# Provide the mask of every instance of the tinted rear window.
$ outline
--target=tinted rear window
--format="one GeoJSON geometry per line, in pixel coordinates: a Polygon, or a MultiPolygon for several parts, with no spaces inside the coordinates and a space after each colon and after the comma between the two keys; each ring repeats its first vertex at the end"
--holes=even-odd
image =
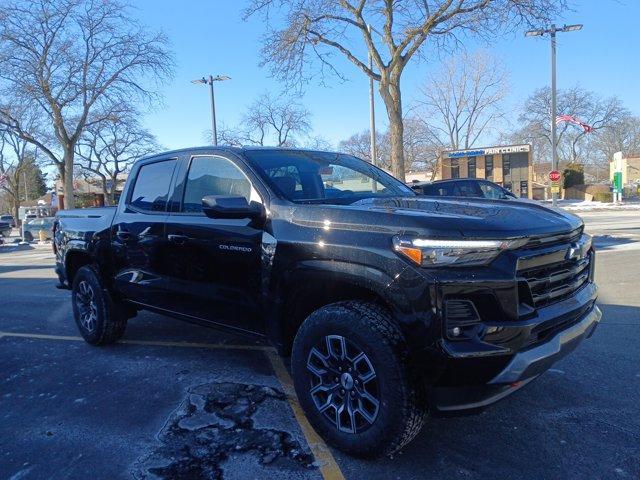
{"type": "Polygon", "coordinates": [[[138,174],[131,197],[129,204],[137,209],[149,211],[166,211],[168,193],[173,172],[176,162],[172,159],[148,164],[141,167],[138,174]]]}

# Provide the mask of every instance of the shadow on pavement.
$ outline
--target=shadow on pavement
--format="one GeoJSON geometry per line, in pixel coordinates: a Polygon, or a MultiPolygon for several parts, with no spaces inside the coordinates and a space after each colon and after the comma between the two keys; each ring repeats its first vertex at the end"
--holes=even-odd
{"type": "MultiPolygon", "coordinates": [[[[27,270],[32,270],[53,269],[54,267],[52,263],[44,263],[42,264],[35,264],[23,265],[25,264],[19,265],[16,264],[12,265],[0,265],[0,274],[22,271],[27,270]]],[[[48,278],[47,276],[42,278],[48,278]]]]}

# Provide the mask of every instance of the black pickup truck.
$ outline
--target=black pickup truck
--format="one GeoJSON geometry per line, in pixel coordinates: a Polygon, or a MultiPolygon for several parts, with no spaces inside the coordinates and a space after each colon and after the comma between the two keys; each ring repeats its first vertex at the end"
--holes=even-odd
{"type": "Polygon", "coordinates": [[[579,217],[533,204],[501,200],[428,198],[417,196],[409,187],[364,161],[345,154],[289,149],[210,147],[174,151],[139,160],[132,169],[118,207],[59,212],[54,226],[55,267],[62,286],[71,289],[75,322],[88,343],[101,346],[119,340],[129,319],[141,308],[199,323],[267,337],[283,355],[291,355],[291,367],[298,398],[313,427],[330,443],[351,454],[371,457],[396,451],[418,434],[429,412],[435,415],[479,410],[528,384],[592,334],[602,315],[595,303],[594,249],[579,217]]]}

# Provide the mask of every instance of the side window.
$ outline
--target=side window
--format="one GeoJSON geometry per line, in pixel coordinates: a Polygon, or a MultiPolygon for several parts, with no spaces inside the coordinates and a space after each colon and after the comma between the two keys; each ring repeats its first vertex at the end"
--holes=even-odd
{"type": "Polygon", "coordinates": [[[497,187],[492,185],[488,183],[480,182],[480,187],[482,191],[485,198],[492,199],[504,199],[505,195],[503,191],[497,187]]]}
{"type": "Polygon", "coordinates": [[[141,167],[138,173],[130,200],[129,204],[134,207],[141,210],[161,212],[166,210],[168,192],[175,164],[175,160],[166,160],[145,165],[141,167]]]}
{"type": "Polygon", "coordinates": [[[248,179],[238,167],[228,159],[217,156],[197,156],[192,158],[186,182],[184,194],[182,212],[195,213],[202,211],[202,198],[209,195],[244,196],[248,202],[251,198],[251,185],[248,179]]]}
{"type": "Polygon", "coordinates": [[[474,186],[473,182],[461,182],[455,185],[453,191],[453,196],[468,197],[477,197],[478,195],[474,186]]]}

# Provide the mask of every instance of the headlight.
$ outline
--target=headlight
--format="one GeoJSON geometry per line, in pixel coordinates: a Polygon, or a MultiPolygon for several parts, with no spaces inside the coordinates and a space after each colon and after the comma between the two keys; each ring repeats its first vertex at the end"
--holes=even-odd
{"type": "Polygon", "coordinates": [[[469,240],[435,239],[413,238],[397,236],[393,240],[393,246],[395,251],[405,256],[418,265],[425,267],[446,265],[455,266],[469,266],[486,265],[499,255],[502,251],[517,248],[526,243],[527,239],[505,240],[469,240]]]}

